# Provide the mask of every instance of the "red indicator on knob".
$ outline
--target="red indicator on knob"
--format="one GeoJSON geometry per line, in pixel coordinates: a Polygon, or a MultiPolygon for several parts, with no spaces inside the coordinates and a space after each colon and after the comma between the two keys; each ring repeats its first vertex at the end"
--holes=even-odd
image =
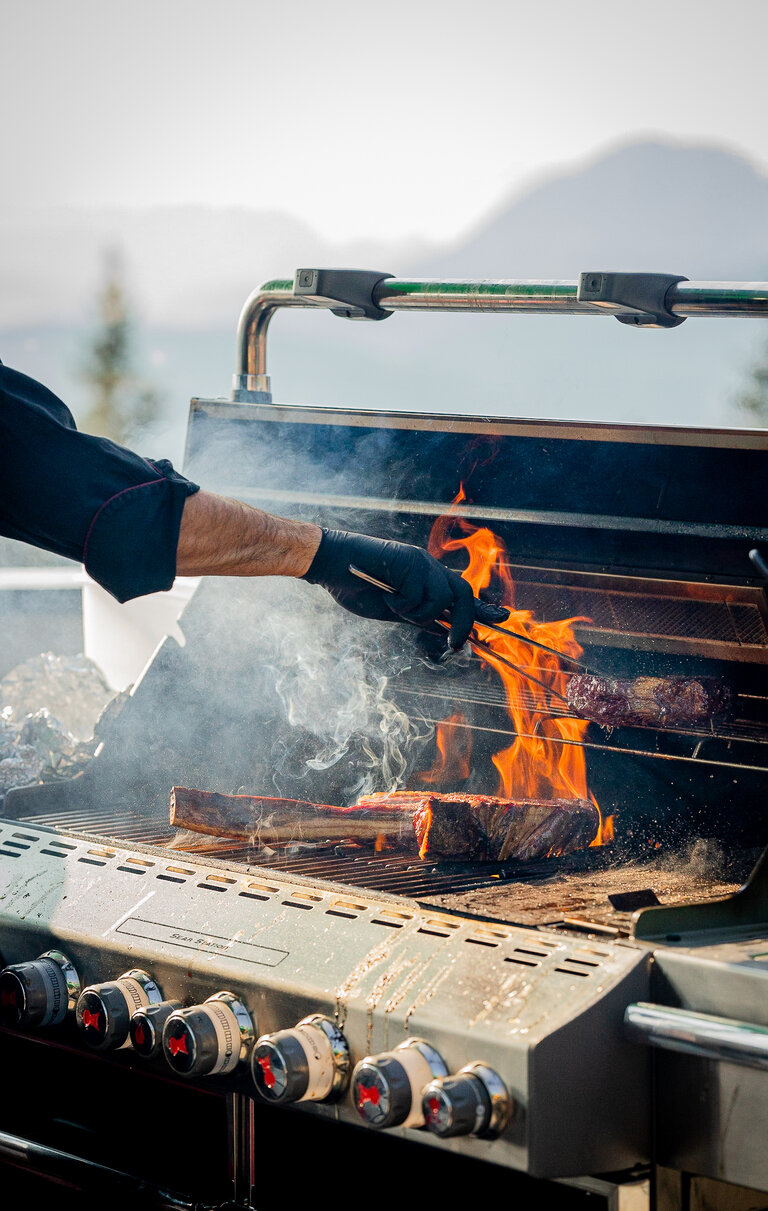
{"type": "Polygon", "coordinates": [[[98,1012],[91,1012],[88,1010],[83,1010],[82,1017],[82,1023],[84,1028],[89,1028],[99,1030],[100,1028],[99,1016],[98,1012]]]}
{"type": "Polygon", "coordinates": [[[132,1040],[135,1046],[141,1047],[145,1044],[146,1038],[145,1032],[143,1027],[140,1023],[132,1033],[132,1040]]]}
{"type": "Polygon", "coordinates": [[[264,1083],[268,1089],[273,1089],[276,1083],[276,1079],[272,1070],[270,1057],[267,1055],[258,1055],[257,1061],[263,1073],[264,1083]]]}
{"type": "Polygon", "coordinates": [[[16,989],[9,991],[3,989],[0,993],[0,1004],[4,1007],[11,1006],[15,1008],[18,1007],[17,994],[16,989]]]}
{"type": "Polygon", "coordinates": [[[376,1086],[368,1086],[358,1085],[358,1104],[361,1109],[368,1101],[374,1106],[379,1106],[380,1096],[380,1089],[376,1086]]]}
{"type": "Polygon", "coordinates": [[[170,1036],[168,1040],[168,1050],[173,1058],[179,1054],[188,1055],[187,1040],[186,1032],[179,1037],[170,1036]]]}
{"type": "Polygon", "coordinates": [[[439,1116],[441,1108],[441,1103],[435,1098],[433,1097],[428,1099],[426,1108],[428,1112],[426,1116],[428,1120],[435,1119],[439,1116]]]}

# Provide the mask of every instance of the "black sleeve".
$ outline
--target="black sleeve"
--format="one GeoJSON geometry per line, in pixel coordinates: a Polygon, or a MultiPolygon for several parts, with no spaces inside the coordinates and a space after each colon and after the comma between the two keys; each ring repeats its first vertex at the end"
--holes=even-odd
{"type": "Polygon", "coordinates": [[[84,563],[89,574],[121,602],[171,587],[175,576],[178,536],[185,499],[199,487],[176,472],[168,460],[148,460],[106,439],[79,432],[66,405],[39,382],[0,364],[0,533],[84,563]]]}

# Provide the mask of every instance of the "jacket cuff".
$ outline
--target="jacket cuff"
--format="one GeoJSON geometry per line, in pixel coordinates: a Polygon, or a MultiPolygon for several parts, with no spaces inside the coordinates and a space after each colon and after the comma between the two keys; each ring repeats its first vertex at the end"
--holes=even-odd
{"type": "Polygon", "coordinates": [[[175,578],[178,540],[182,514],[187,497],[199,490],[198,486],[177,473],[165,460],[150,464],[160,473],[157,478],[124,489],[106,501],[93,516],[84,544],[83,562],[89,575],[121,603],[140,596],[170,589],[175,578]]]}

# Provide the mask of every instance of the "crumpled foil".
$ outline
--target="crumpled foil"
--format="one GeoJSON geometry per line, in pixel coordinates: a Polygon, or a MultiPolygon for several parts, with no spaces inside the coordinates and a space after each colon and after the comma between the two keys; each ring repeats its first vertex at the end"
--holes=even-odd
{"type": "Polygon", "coordinates": [[[83,656],[56,656],[46,653],[14,667],[0,682],[0,796],[17,787],[70,778],[81,772],[92,758],[106,728],[99,726],[102,718],[111,720],[126,696],[121,694],[119,704],[95,664],[83,656]]]}
{"type": "Polygon", "coordinates": [[[95,724],[106,704],[114,695],[95,664],[83,655],[57,656],[49,652],[32,658],[14,667],[0,682],[0,714],[4,720],[20,725],[27,716],[45,708],[60,724],[62,728],[80,741],[92,738],[95,724]]]}

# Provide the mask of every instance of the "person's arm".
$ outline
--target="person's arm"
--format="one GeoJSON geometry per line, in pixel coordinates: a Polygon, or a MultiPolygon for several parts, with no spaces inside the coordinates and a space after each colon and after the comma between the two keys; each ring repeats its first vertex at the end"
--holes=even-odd
{"type": "Polygon", "coordinates": [[[199,487],[175,471],[167,460],[149,460],[109,440],[77,431],[71,412],[61,400],[40,383],[0,363],[0,534],[82,562],[91,576],[120,601],[171,588],[175,574],[178,534],[185,502],[199,487]]]}
{"type": "Polygon", "coordinates": [[[177,550],[176,569],[178,576],[249,576],[280,575],[302,578],[308,571],[320,543],[322,532],[319,526],[289,520],[266,513],[241,501],[201,491],[186,500],[182,516],[177,550]]]}
{"type": "Polygon", "coordinates": [[[442,616],[451,621],[450,644],[456,649],[463,645],[475,621],[503,621],[508,612],[475,599],[468,583],[419,547],[276,517],[238,501],[203,492],[164,460],[148,460],[105,439],[78,432],[67,406],[42,385],[0,364],[0,532],[83,562],[89,574],[121,602],[171,587],[175,575],[293,576],[324,586],[341,606],[364,617],[425,625],[442,616]],[[354,576],[354,566],[390,587],[391,593],[376,588],[354,576]]]}
{"type": "Polygon", "coordinates": [[[509,612],[475,599],[468,583],[457,573],[445,567],[420,547],[348,532],[322,529],[318,526],[277,517],[238,501],[202,491],[187,499],[182,517],[177,552],[177,574],[189,575],[248,576],[280,575],[304,578],[325,587],[342,607],[363,616],[386,621],[405,621],[424,626],[443,616],[451,622],[450,643],[455,649],[463,646],[475,621],[502,621],[509,612]],[[354,576],[353,566],[391,587],[392,593],[385,592],[354,576]]]}

